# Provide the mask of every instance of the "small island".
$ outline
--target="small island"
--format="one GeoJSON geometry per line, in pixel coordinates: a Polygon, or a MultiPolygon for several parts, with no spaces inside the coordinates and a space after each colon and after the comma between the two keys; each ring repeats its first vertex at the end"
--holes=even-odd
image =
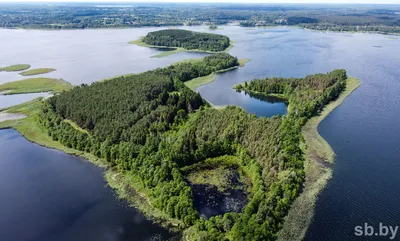
{"type": "Polygon", "coordinates": [[[0,72],[4,71],[5,72],[12,72],[23,71],[29,69],[31,66],[28,64],[15,64],[17,65],[12,65],[0,68],[0,72]]]}
{"type": "Polygon", "coordinates": [[[0,85],[0,92],[5,95],[20,94],[28,93],[49,92],[62,92],[60,91],[71,89],[72,85],[68,82],[64,80],[60,79],[46,78],[30,78],[28,79],[20,80],[18,81],[8,82],[4,84],[0,85]]]}
{"type": "Polygon", "coordinates": [[[51,68],[37,68],[39,69],[34,69],[25,71],[20,73],[19,74],[23,76],[29,76],[43,74],[49,73],[54,71],[57,69],[51,68]]]}
{"type": "Polygon", "coordinates": [[[160,54],[152,57],[164,57],[175,53],[187,51],[198,52],[216,53],[221,52],[226,52],[233,46],[233,42],[226,36],[217,34],[204,33],[185,30],[175,29],[165,29],[167,30],[162,30],[151,32],[137,40],[129,42],[131,44],[135,44],[141,46],[161,49],[164,52],[160,54]]]}

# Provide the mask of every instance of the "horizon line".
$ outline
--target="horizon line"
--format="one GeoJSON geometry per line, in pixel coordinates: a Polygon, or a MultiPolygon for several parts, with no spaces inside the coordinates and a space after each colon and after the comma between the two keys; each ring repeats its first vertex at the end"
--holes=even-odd
{"type": "Polygon", "coordinates": [[[169,1],[170,0],[164,1],[146,1],[148,2],[142,0],[138,1],[132,0],[134,1],[108,1],[110,0],[104,1],[89,1],[85,0],[71,1],[27,1],[26,0],[2,1],[0,0],[0,4],[4,3],[11,4],[20,3],[24,4],[47,3],[55,4],[60,3],[75,3],[108,4],[158,4],[172,3],[181,4],[185,4],[189,3],[196,4],[245,4],[243,5],[250,4],[254,4],[269,5],[273,4],[277,5],[282,4],[293,4],[310,5],[314,5],[318,4],[323,5],[399,5],[400,7],[400,3],[384,2],[379,2],[375,3],[369,2],[328,2],[330,3],[324,2],[295,2],[291,1],[281,2],[260,2],[256,1],[242,2],[210,1],[201,2],[193,1],[173,1],[175,0],[169,1]]]}

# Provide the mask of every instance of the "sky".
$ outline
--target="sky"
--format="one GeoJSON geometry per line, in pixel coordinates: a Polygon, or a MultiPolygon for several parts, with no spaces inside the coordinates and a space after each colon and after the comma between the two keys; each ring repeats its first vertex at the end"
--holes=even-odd
{"type": "Polygon", "coordinates": [[[191,2],[215,2],[238,3],[330,3],[328,4],[337,3],[355,3],[384,4],[400,4],[400,0],[169,0],[165,1],[161,0],[119,0],[115,1],[109,0],[0,0],[0,2],[133,2],[191,2]]]}

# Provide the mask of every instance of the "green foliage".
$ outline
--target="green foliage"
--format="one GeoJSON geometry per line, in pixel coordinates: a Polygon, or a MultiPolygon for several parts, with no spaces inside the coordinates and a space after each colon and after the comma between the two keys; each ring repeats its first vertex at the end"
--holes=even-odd
{"type": "Polygon", "coordinates": [[[203,75],[238,64],[238,59],[226,54],[216,54],[197,61],[189,61],[135,75],[129,75],[101,82],[97,82],[89,86],[83,85],[75,87],[70,91],[52,97],[45,103],[40,118],[53,140],[59,141],[67,147],[91,153],[96,156],[103,159],[116,166],[140,180],[138,185],[147,192],[153,206],[163,211],[172,218],[180,219],[187,225],[192,224],[199,216],[193,206],[191,190],[184,179],[168,148],[167,142],[187,119],[189,114],[208,104],[199,95],[188,88],[182,83],[194,77],[203,75]]]}
{"type": "Polygon", "coordinates": [[[68,147],[91,153],[117,167],[123,173],[132,177],[136,181],[132,185],[142,191],[148,199],[152,206],[160,210],[170,217],[181,220],[184,224],[181,228],[194,225],[186,235],[191,240],[274,240],[282,225],[283,219],[297,195],[304,180],[303,154],[299,146],[301,135],[301,128],[310,117],[323,108],[325,104],[337,97],[345,86],[346,73],[342,70],[337,70],[330,73],[310,76],[300,79],[275,79],[253,80],[240,89],[247,91],[255,91],[266,94],[281,94],[289,101],[290,107],[286,117],[258,118],[237,107],[230,106],[222,110],[211,109],[200,95],[188,89],[182,82],[229,67],[238,66],[238,60],[227,54],[218,54],[195,61],[188,61],[136,75],[130,75],[92,84],[91,86],[83,85],[49,99],[45,104],[40,114],[40,121],[53,139],[59,141],[68,147]],[[184,171],[190,166],[200,164],[209,161],[232,162],[250,178],[252,185],[249,202],[241,213],[228,213],[205,220],[200,217],[194,207],[191,187],[185,182],[184,171]],[[227,161],[225,155],[236,157],[227,161]],[[74,122],[78,126],[73,126],[66,119],[74,122]]]}
{"type": "Polygon", "coordinates": [[[161,30],[148,33],[142,40],[146,44],[155,46],[180,47],[189,50],[199,50],[216,52],[223,51],[229,47],[230,41],[228,37],[222,35],[205,33],[195,32],[186,30],[170,29],[165,30],[161,30]]]}

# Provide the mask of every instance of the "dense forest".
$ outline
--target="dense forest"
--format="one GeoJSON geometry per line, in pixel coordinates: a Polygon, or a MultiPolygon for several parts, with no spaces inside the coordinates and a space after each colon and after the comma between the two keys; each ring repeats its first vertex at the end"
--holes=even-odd
{"type": "Polygon", "coordinates": [[[303,154],[299,147],[301,140],[301,128],[309,117],[322,109],[324,105],[338,96],[345,86],[347,77],[345,70],[337,70],[327,74],[320,74],[298,79],[285,79],[277,78],[257,80],[237,86],[237,90],[267,94],[279,94],[289,101],[290,107],[287,115],[268,118],[258,118],[237,107],[231,106],[219,111],[212,108],[196,93],[189,89],[182,83],[196,77],[207,75],[211,72],[238,65],[237,59],[227,54],[216,54],[200,60],[185,62],[135,75],[130,75],[92,84],[79,86],[71,90],[49,98],[45,103],[40,115],[41,122],[51,137],[69,147],[91,153],[109,162],[134,181],[133,186],[144,191],[153,206],[173,218],[181,220],[180,228],[192,227],[183,234],[190,240],[274,240],[282,224],[283,219],[300,190],[304,179],[303,154]],[[217,157],[226,155],[237,156],[241,165],[251,180],[252,188],[248,203],[241,213],[228,213],[208,219],[202,218],[194,207],[192,191],[183,174],[181,168],[204,161],[208,158],[217,157]],[[71,120],[84,130],[72,127],[71,120]]]}
{"type": "Polygon", "coordinates": [[[197,50],[210,51],[214,52],[223,51],[229,47],[230,43],[230,39],[224,35],[204,33],[196,32],[186,30],[170,29],[165,30],[161,30],[148,33],[142,40],[146,44],[157,46],[180,47],[189,50],[197,50]]]}
{"type": "Polygon", "coordinates": [[[93,28],[110,28],[156,26],[170,26],[199,25],[204,24],[209,25],[233,23],[238,23],[243,26],[299,25],[308,28],[323,30],[373,31],[387,33],[400,33],[400,11],[398,5],[333,5],[302,5],[241,4],[203,4],[145,3],[131,3],[127,4],[121,3],[94,4],[86,3],[40,4],[15,4],[10,3],[1,5],[0,12],[0,27],[11,28],[44,28],[48,29],[93,28]]]}

